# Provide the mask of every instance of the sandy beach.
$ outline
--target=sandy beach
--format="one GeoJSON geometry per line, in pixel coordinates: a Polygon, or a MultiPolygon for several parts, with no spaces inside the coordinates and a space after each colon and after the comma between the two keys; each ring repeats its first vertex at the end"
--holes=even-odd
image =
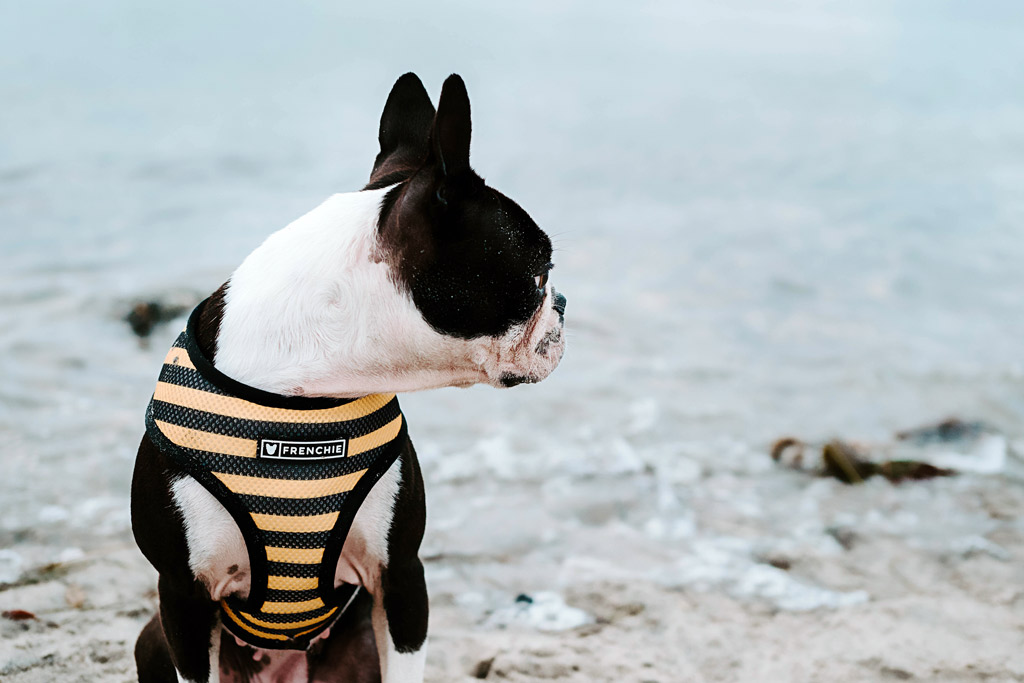
{"type": "MultiPolygon", "coordinates": [[[[830,480],[804,481],[802,475],[765,469],[750,454],[745,467],[703,467],[686,485],[691,501],[684,512],[670,490],[681,483],[663,463],[646,462],[631,472],[554,477],[544,484],[518,477],[446,477],[439,462],[431,467],[432,522],[425,555],[432,597],[429,681],[592,681],[1011,681],[1024,679],[1024,596],[1019,558],[1024,546],[1019,520],[1024,510],[1024,493],[998,478],[969,477],[896,486],[880,480],[855,488],[830,480]],[[683,521],[694,516],[707,521],[698,528],[683,521]],[[966,526],[985,533],[964,537],[966,526]]],[[[155,607],[154,574],[122,530],[87,551],[64,551],[64,561],[28,568],[2,591],[3,608],[32,610],[36,618],[2,622],[2,673],[9,682],[135,680],[129,647],[155,607]]],[[[122,511],[113,509],[73,514],[61,535],[71,541],[76,526],[98,519],[115,526],[122,511]]],[[[13,549],[31,559],[33,543],[21,539],[13,549]]]]}
{"type": "Polygon", "coordinates": [[[123,318],[139,300],[190,306],[215,289],[263,238],[334,193],[361,188],[373,162],[380,109],[395,76],[414,68],[435,97],[448,72],[463,74],[473,102],[473,164],[490,183],[520,202],[557,243],[552,283],[567,296],[567,357],[549,380],[513,389],[449,389],[400,397],[427,481],[428,525],[423,551],[432,605],[427,681],[843,682],[1024,680],[1024,282],[1024,71],[1023,22],[1013,2],[975,6],[869,3],[850,8],[812,3],[689,3],[522,5],[515,13],[469,4],[441,13],[426,5],[351,9],[308,3],[272,8],[186,2],[153,9],[118,0],[99,8],[60,1],[0,8],[0,513],[0,680],[11,683],[134,681],[134,638],[156,608],[154,572],[135,547],[130,527],[128,486],[160,360],[185,319],[177,315],[140,341],[123,318]],[[831,438],[861,445],[872,459],[922,459],[957,471],[953,476],[893,483],[879,476],[854,486],[772,461],[772,444],[781,437],[800,438],[814,457],[831,438]],[[982,436],[921,445],[897,439],[895,433],[952,417],[983,425],[982,436]]]}

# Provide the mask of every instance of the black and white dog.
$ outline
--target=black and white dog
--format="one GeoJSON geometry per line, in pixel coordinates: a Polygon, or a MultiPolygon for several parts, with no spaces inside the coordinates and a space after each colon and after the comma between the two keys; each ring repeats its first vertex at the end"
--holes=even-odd
{"type": "MultiPolygon", "coordinates": [[[[217,373],[264,396],[347,399],[477,383],[506,387],[547,378],[562,358],[564,298],[549,285],[552,251],[550,240],[519,205],[489,186],[470,168],[470,102],[462,79],[454,74],[445,81],[436,112],[419,78],[407,73],[395,83],[381,117],[378,154],[366,189],[337,195],[266,239],[191,318],[194,355],[205,357],[217,373]]],[[[341,615],[304,650],[256,648],[224,631],[219,601],[250,596],[256,549],[248,548],[235,516],[147,433],[139,449],[132,490],[132,525],[139,547],[159,573],[160,610],[140,636],[135,650],[140,681],[375,681],[410,683],[423,680],[428,607],[423,568],[417,554],[426,521],[422,481],[413,446],[402,430],[393,463],[383,469],[352,519],[335,567],[327,567],[335,586],[354,584],[365,589],[337,612],[341,615]]]]}

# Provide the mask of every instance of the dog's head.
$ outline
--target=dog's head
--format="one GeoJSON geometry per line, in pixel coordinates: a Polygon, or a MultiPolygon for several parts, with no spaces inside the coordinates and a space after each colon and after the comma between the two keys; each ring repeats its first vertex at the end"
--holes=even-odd
{"type": "Polygon", "coordinates": [[[461,77],[452,74],[444,83],[436,113],[420,80],[410,72],[399,79],[393,87],[382,116],[379,135],[380,149],[371,177],[370,187],[392,187],[384,200],[379,221],[380,245],[397,283],[407,291],[422,317],[436,333],[474,346],[472,354],[486,372],[488,382],[498,387],[543,380],[557,365],[565,348],[563,329],[565,298],[551,287],[552,247],[550,239],[518,204],[490,186],[470,166],[471,115],[469,97],[461,77]]]}
{"type": "Polygon", "coordinates": [[[548,237],[519,205],[489,186],[470,166],[470,104],[463,81],[454,74],[445,81],[436,112],[418,77],[408,73],[395,83],[380,120],[380,148],[368,186],[361,192],[336,195],[269,238],[234,272],[226,290],[215,363],[228,375],[268,390],[291,394],[352,396],[484,383],[502,387],[540,381],[550,374],[564,353],[563,317],[566,299],[551,287],[552,246],[548,237]]]}

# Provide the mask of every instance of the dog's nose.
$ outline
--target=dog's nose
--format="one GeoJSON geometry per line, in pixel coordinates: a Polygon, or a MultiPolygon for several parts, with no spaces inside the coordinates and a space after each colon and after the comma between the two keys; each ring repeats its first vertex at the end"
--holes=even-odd
{"type": "Polygon", "coordinates": [[[560,317],[564,315],[567,301],[565,296],[553,289],[552,288],[553,300],[553,307],[558,313],[560,317]]]}

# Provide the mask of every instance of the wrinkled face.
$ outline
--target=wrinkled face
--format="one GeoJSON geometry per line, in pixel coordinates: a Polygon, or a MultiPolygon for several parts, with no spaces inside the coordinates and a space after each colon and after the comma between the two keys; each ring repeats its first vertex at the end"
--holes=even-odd
{"type": "Polygon", "coordinates": [[[486,183],[469,165],[470,117],[468,97],[461,79],[453,75],[445,83],[436,114],[416,76],[408,74],[396,83],[381,121],[381,149],[370,185],[386,186],[398,181],[386,195],[379,221],[379,236],[396,280],[409,294],[424,320],[440,335],[467,343],[474,361],[485,369],[489,383],[502,387],[542,380],[554,369],[564,352],[563,315],[566,300],[551,287],[548,274],[553,266],[551,241],[522,208],[486,183]]]}

